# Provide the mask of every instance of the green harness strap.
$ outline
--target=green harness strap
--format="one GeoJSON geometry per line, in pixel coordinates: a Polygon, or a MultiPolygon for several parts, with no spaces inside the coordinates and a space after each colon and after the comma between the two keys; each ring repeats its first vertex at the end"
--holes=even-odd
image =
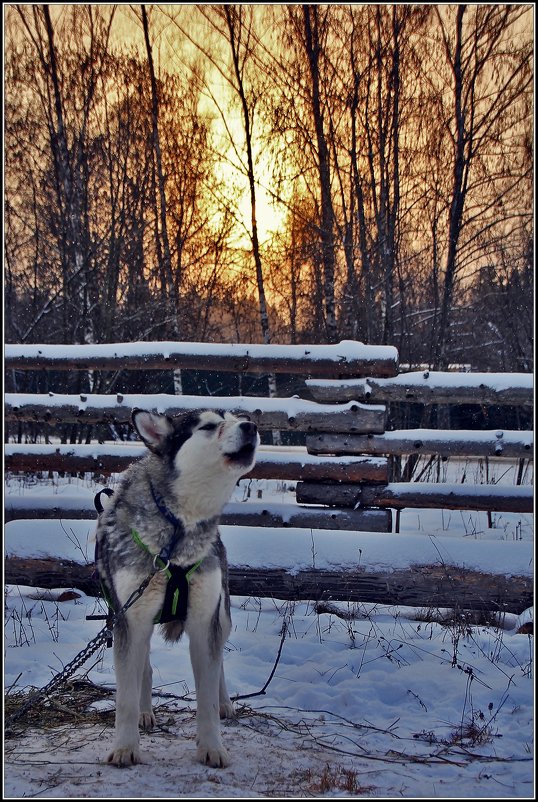
{"type": "Polygon", "coordinates": [[[174,620],[184,620],[186,616],[188,599],[188,585],[192,576],[202,563],[203,558],[186,570],[178,566],[171,566],[163,563],[162,559],[157,555],[153,555],[147,546],[141,539],[137,531],[132,527],[131,534],[134,542],[154,558],[155,563],[159,564],[166,575],[168,582],[167,590],[163,604],[163,607],[154,620],[154,623],[163,623],[174,620]],[[176,584],[174,588],[169,587],[170,583],[176,584]],[[184,593],[184,599],[181,594],[182,589],[184,593]]]}
{"type": "MultiPolygon", "coordinates": [[[[153,555],[148,547],[141,539],[137,531],[132,527],[131,535],[135,543],[153,557],[155,566],[160,566],[160,570],[165,572],[167,579],[167,586],[162,609],[155,618],[153,623],[164,623],[175,620],[185,620],[188,602],[189,583],[192,576],[202,563],[203,558],[187,569],[164,563],[158,555],[153,555]]],[[[107,603],[110,610],[114,610],[111,595],[101,577],[100,579],[101,589],[103,597],[107,603]]],[[[96,545],[96,565],[97,563],[97,543],[96,545]]]]}

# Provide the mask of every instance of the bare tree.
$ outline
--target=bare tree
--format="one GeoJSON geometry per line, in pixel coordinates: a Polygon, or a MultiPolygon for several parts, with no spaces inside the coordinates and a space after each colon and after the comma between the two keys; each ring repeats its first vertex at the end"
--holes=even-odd
{"type": "MultiPolygon", "coordinates": [[[[397,344],[405,361],[445,367],[452,361],[529,365],[528,323],[519,337],[504,318],[506,309],[517,310],[525,322],[531,310],[528,243],[532,238],[532,39],[529,32],[530,6],[220,6],[131,8],[138,17],[138,47],[109,46],[115,15],[109,6],[12,6],[6,11],[5,240],[7,331],[16,340],[40,338],[61,342],[168,337],[249,338],[334,341],[343,336],[397,344]],[[288,212],[273,240],[260,241],[261,161],[275,167],[266,189],[288,212]],[[249,199],[248,220],[238,209],[240,183],[249,199]],[[495,351],[483,347],[472,314],[495,351]],[[166,71],[172,54],[175,71],[166,71]]],[[[118,377],[87,376],[112,388],[118,377]]]]}
{"type": "MultiPolygon", "coordinates": [[[[444,55],[450,71],[453,107],[449,125],[450,136],[453,144],[452,167],[452,185],[448,215],[448,233],[438,330],[435,337],[434,366],[447,368],[451,339],[451,325],[454,296],[461,267],[462,236],[466,229],[490,224],[488,211],[496,207],[506,187],[499,188],[494,178],[485,183],[480,174],[484,158],[488,158],[493,175],[497,167],[495,156],[500,140],[507,147],[527,111],[521,101],[532,85],[532,44],[527,42],[519,44],[514,30],[521,20],[523,9],[518,6],[474,6],[458,5],[455,10],[436,8],[444,55]],[[476,205],[474,215],[469,215],[468,206],[473,194],[476,205]],[[508,108],[511,116],[510,124],[506,126],[508,108]],[[480,202],[475,193],[479,193],[485,201],[480,202]]],[[[521,173],[518,180],[525,179],[521,173]]]]}
{"type": "MultiPolygon", "coordinates": [[[[234,157],[229,163],[247,179],[250,205],[250,224],[247,230],[252,250],[258,295],[260,324],[264,342],[271,342],[271,336],[258,227],[257,198],[257,181],[255,159],[255,128],[256,108],[263,93],[262,89],[256,85],[253,52],[255,40],[253,33],[255,13],[254,7],[229,5],[224,6],[199,6],[198,10],[207,24],[203,33],[198,38],[190,32],[176,14],[170,17],[183,35],[199,52],[205,59],[209,69],[215,71],[224,81],[230,92],[231,99],[239,104],[244,150],[238,146],[236,129],[231,127],[222,97],[217,95],[212,88],[210,80],[200,76],[200,81],[216,109],[222,123],[228,145],[234,157]],[[206,43],[211,35],[217,35],[217,44],[213,47],[206,43]],[[229,63],[226,56],[226,48],[229,54],[229,63]],[[226,45],[223,52],[221,44],[226,45]]],[[[227,157],[223,155],[223,161],[227,161],[227,157]]],[[[227,205],[228,212],[233,209],[227,205]]]]}
{"type": "Polygon", "coordinates": [[[159,125],[159,94],[150,39],[147,11],[145,5],[141,5],[141,16],[143,28],[151,90],[151,106],[152,144],[155,157],[156,179],[156,191],[158,198],[155,202],[157,212],[156,217],[161,227],[156,230],[157,249],[160,255],[162,283],[165,293],[170,304],[170,312],[173,319],[173,328],[174,334],[178,334],[177,314],[178,304],[178,299],[174,297],[170,246],[168,234],[166,190],[159,125]]]}
{"type": "MultiPolygon", "coordinates": [[[[249,188],[251,219],[250,235],[255,266],[259,301],[260,320],[264,342],[269,344],[271,337],[258,231],[256,179],[254,161],[253,138],[253,128],[256,97],[248,98],[246,71],[251,53],[251,38],[253,23],[253,9],[238,5],[225,5],[217,13],[222,13],[225,21],[233,68],[233,86],[240,100],[247,162],[247,176],[249,188]]],[[[271,376],[272,394],[276,396],[276,379],[271,376]]]]}
{"type": "Polygon", "coordinates": [[[67,25],[80,36],[84,30],[88,45],[79,64],[76,91],[78,95],[76,108],[69,93],[74,90],[73,73],[68,70],[63,72],[59,59],[55,28],[49,6],[27,8],[17,5],[16,9],[27,40],[31,45],[41,70],[36,88],[48,129],[48,142],[52,159],[53,186],[55,195],[53,210],[56,216],[56,238],[61,267],[62,284],[60,292],[63,312],[63,340],[68,341],[77,340],[92,341],[95,335],[93,331],[90,310],[95,300],[91,285],[92,264],[91,255],[91,238],[88,222],[88,199],[90,119],[94,106],[97,82],[106,62],[106,49],[114,12],[106,19],[95,14],[93,7],[73,8],[67,15],[67,25]]]}
{"type": "Polygon", "coordinates": [[[322,12],[319,6],[311,5],[302,5],[303,31],[302,43],[305,51],[309,66],[311,86],[311,107],[316,135],[321,209],[320,230],[324,279],[323,283],[327,333],[328,342],[337,342],[338,338],[335,305],[335,261],[334,216],[331,188],[331,176],[329,155],[321,97],[321,81],[320,62],[322,50],[322,40],[326,35],[325,27],[327,19],[326,13],[322,12]]]}

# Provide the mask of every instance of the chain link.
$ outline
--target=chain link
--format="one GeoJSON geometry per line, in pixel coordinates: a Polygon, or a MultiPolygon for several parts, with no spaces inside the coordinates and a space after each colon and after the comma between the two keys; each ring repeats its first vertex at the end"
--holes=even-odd
{"type": "Polygon", "coordinates": [[[115,620],[132,606],[142,595],[155,573],[161,569],[154,568],[154,570],[131,595],[117,614],[110,610],[106,625],[87,645],[76,657],[51,679],[47,685],[36,691],[28,701],[6,721],[6,728],[20,718],[40,700],[46,697],[58,686],[62,684],[95,653],[100,646],[111,639],[115,620]]]}

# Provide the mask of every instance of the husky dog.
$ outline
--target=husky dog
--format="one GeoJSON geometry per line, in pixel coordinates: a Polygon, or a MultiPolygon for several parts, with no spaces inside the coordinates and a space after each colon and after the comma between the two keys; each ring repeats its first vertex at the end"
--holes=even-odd
{"type": "Polygon", "coordinates": [[[233,708],[226,687],[223,670],[223,647],[231,628],[226,552],[219,535],[218,519],[239,478],[252,468],[259,439],[256,424],[227,412],[198,411],[175,417],[134,409],[131,421],[150,453],[126,469],[118,488],[99,515],[96,534],[96,566],[110,607],[117,613],[148,576],[155,572],[141,597],[114,621],[114,659],[117,687],[114,745],[107,761],[120,767],[143,762],[139,747],[139,726],[149,730],[156,724],[152,706],[152,671],[149,658],[151,636],[155,622],[165,622],[161,627],[166,640],[177,641],[187,631],[197,697],[197,759],[208,766],[225,767],[230,761],[221,740],[219,717],[233,717],[233,708]],[[171,594],[174,604],[164,603],[171,594]]]}

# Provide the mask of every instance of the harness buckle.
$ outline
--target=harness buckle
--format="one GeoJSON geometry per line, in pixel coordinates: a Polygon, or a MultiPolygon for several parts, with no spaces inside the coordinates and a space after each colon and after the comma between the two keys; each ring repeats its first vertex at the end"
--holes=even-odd
{"type": "Polygon", "coordinates": [[[163,572],[167,570],[170,564],[170,560],[168,559],[167,558],[166,562],[163,567],[159,568],[157,565],[157,559],[164,563],[164,561],[160,554],[156,554],[153,559],[153,567],[155,571],[158,571],[163,572]]]}

